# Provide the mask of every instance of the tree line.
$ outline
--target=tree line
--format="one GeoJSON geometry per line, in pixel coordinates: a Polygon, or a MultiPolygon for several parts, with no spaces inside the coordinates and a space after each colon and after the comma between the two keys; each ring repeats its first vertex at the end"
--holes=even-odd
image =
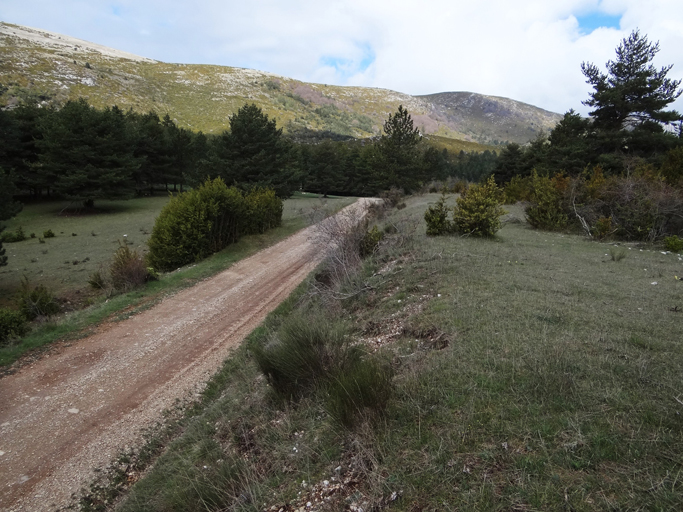
{"type": "Polygon", "coordinates": [[[456,157],[425,144],[406,109],[402,107],[385,122],[383,136],[368,140],[335,141],[328,139],[311,143],[298,143],[285,136],[275,122],[254,104],[247,104],[229,119],[229,129],[215,136],[180,128],[169,115],[161,117],[155,112],[139,113],[132,110],[125,112],[116,106],[98,109],[81,99],[67,102],[62,108],[40,106],[36,103],[25,103],[11,110],[0,110],[0,166],[22,196],[34,198],[65,198],[91,208],[98,199],[115,199],[149,195],[160,189],[182,190],[187,186],[197,186],[208,178],[220,177],[228,184],[246,190],[252,187],[273,188],[280,198],[289,197],[296,189],[312,192],[367,196],[391,187],[414,190],[429,180],[441,180],[453,175],[475,180],[491,171],[495,155],[488,152],[481,158],[463,153],[456,157]]]}

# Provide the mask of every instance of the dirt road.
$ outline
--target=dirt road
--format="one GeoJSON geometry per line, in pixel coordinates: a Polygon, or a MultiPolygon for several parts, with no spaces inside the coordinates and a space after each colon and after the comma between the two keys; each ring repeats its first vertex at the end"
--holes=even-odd
{"type": "MultiPolygon", "coordinates": [[[[75,342],[0,380],[0,510],[19,511],[50,510],[68,503],[72,494],[93,480],[94,468],[105,466],[124,448],[142,443],[141,430],[162,418],[162,412],[175,402],[201,390],[206,382],[218,369],[232,348],[238,345],[306,276],[321,260],[323,251],[310,240],[312,228],[308,228],[228,269],[212,278],[166,299],[156,306],[129,319],[112,325],[102,332],[75,342]]],[[[365,201],[359,201],[346,210],[364,208],[365,201]]]]}

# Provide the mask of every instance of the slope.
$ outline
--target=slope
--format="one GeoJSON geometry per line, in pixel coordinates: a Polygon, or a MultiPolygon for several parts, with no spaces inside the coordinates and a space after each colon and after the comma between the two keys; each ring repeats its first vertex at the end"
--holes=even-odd
{"type": "Polygon", "coordinates": [[[168,113],[180,126],[207,133],[219,133],[227,127],[227,118],[246,102],[254,102],[289,132],[306,131],[328,131],[336,134],[361,138],[377,135],[388,115],[402,105],[408,108],[416,124],[423,132],[448,138],[489,144],[495,141],[525,142],[536,135],[536,125],[547,129],[560,117],[549,113],[540,121],[538,108],[497,97],[506,107],[491,110],[491,115],[482,115],[482,105],[492,99],[471,93],[447,93],[419,97],[384,89],[307,83],[261,71],[221,66],[176,64],[160,62],[51,32],[0,22],[0,105],[11,107],[20,101],[32,98],[41,102],[59,104],[69,99],[83,97],[98,108],[115,104],[122,108],[143,111],[155,110],[162,114],[168,113]],[[459,102],[457,110],[443,103],[443,97],[466,94],[476,102],[459,102]]]}

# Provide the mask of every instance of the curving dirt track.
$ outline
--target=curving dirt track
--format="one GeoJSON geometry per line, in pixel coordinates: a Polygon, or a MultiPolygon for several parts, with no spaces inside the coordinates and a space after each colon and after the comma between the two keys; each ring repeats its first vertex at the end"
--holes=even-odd
{"type": "MultiPolygon", "coordinates": [[[[311,241],[312,228],[308,228],[204,281],[163,300],[160,304],[127,320],[111,325],[104,331],[77,341],[0,380],[0,511],[45,511],[68,505],[72,494],[93,480],[95,468],[106,466],[121,450],[142,443],[141,430],[162,419],[162,413],[177,401],[200,391],[205,383],[218,369],[233,347],[237,346],[322,260],[322,250],[311,241]]],[[[367,200],[361,200],[346,208],[346,213],[363,211],[367,200]]]]}

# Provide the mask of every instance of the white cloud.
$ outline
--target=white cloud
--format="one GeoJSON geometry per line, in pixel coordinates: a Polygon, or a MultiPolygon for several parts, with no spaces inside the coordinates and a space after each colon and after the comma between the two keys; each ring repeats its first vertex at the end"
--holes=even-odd
{"type": "MultiPolygon", "coordinates": [[[[56,31],[161,60],[173,62],[208,63],[255,68],[309,81],[389,88],[412,94],[464,90],[509,97],[559,112],[573,108],[586,113],[581,101],[586,99],[590,90],[579,68],[583,60],[602,66],[614,56],[614,47],[636,27],[662,46],[656,65],[674,64],[670,77],[683,77],[683,3],[679,0],[579,0],[531,0],[516,2],[505,0],[434,0],[427,2],[392,0],[315,0],[254,0],[245,2],[210,0],[192,4],[175,0],[119,0],[114,2],[73,0],[4,0],[0,8],[1,20],[56,31]],[[586,35],[576,19],[593,13],[621,16],[619,28],[600,28],[586,35]]],[[[683,100],[674,105],[683,111],[683,100]]]]}

